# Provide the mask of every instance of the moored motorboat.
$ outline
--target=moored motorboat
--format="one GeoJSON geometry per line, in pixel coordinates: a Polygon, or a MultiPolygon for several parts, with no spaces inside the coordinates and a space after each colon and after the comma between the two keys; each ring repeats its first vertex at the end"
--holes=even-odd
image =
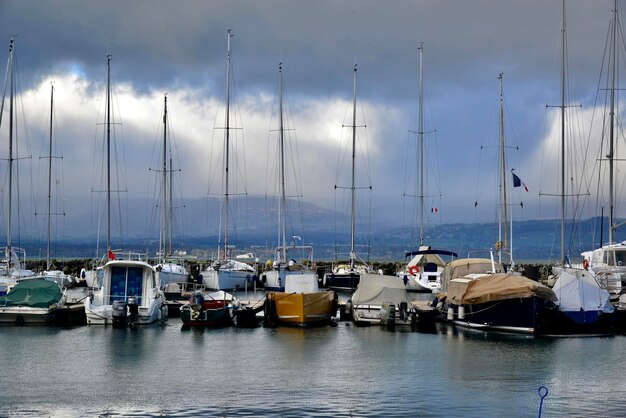
{"type": "Polygon", "coordinates": [[[406,253],[406,258],[411,257],[410,261],[406,264],[402,270],[396,273],[397,276],[401,277],[405,286],[408,291],[421,292],[431,292],[435,293],[441,290],[441,284],[442,276],[446,263],[440,256],[457,257],[457,254],[449,251],[432,249],[428,246],[421,246],[419,250],[406,253]]]}
{"type": "Polygon", "coordinates": [[[546,325],[546,311],[548,302],[557,302],[557,297],[551,289],[542,284],[520,275],[506,274],[472,274],[460,278],[451,280],[448,288],[447,297],[448,306],[447,319],[459,326],[484,330],[512,332],[535,334],[541,332],[541,328],[546,325]]]}
{"type": "Polygon", "coordinates": [[[233,325],[234,310],[239,308],[239,304],[238,300],[228,293],[221,291],[205,294],[200,291],[196,291],[189,302],[181,306],[180,311],[180,316],[184,327],[223,327],[233,325]]]}
{"type": "Polygon", "coordinates": [[[353,321],[358,325],[406,325],[417,324],[417,312],[408,296],[407,291],[401,279],[397,276],[368,274],[363,274],[356,290],[349,301],[353,321]]]}
{"type": "Polygon", "coordinates": [[[54,311],[62,307],[65,302],[65,292],[56,282],[40,278],[32,278],[18,281],[5,296],[0,296],[0,323],[13,323],[18,325],[31,324],[45,324],[53,321],[54,311]]]}
{"type": "Polygon", "coordinates": [[[163,319],[167,319],[165,296],[158,283],[154,268],[146,262],[138,260],[120,260],[116,259],[108,262],[103,269],[103,277],[101,287],[93,291],[85,300],[84,306],[88,325],[115,325],[119,327],[150,324],[163,319]]]}

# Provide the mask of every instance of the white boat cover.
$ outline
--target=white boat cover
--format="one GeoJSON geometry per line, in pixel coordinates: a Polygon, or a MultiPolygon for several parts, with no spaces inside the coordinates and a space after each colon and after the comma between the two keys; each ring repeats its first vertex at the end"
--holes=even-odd
{"type": "Polygon", "coordinates": [[[584,276],[578,277],[562,269],[553,287],[553,290],[558,298],[559,309],[564,312],[597,311],[599,310],[606,313],[612,313],[614,309],[610,302],[610,295],[607,290],[600,288],[597,282],[593,278],[584,276]]]}
{"type": "Polygon", "coordinates": [[[397,276],[382,275],[376,274],[361,274],[357,289],[352,296],[352,306],[363,305],[372,305],[376,306],[381,305],[386,302],[396,304],[396,306],[401,302],[405,302],[410,305],[410,303],[405,286],[401,278],[397,276]]]}
{"type": "Polygon", "coordinates": [[[532,280],[523,276],[507,274],[490,274],[474,279],[463,278],[451,280],[448,292],[448,301],[456,305],[486,303],[485,302],[522,298],[536,297],[554,302],[556,302],[557,298],[552,289],[538,282],[532,280]]]}

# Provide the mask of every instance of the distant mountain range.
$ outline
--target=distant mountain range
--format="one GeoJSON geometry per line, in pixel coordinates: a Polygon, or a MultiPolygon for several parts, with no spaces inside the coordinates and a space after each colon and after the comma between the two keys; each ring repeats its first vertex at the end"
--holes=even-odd
{"type": "MultiPolygon", "coordinates": [[[[326,260],[348,258],[350,236],[349,215],[326,209],[310,203],[288,200],[288,236],[299,244],[312,244],[315,249],[315,258],[326,260]]],[[[268,257],[277,243],[277,200],[272,198],[248,197],[233,199],[230,216],[229,241],[242,251],[253,250],[262,258],[268,257]]],[[[220,200],[215,198],[203,199],[199,198],[187,200],[175,210],[174,248],[202,257],[210,257],[218,246],[221,220],[220,200]]],[[[98,222],[98,204],[76,201],[66,201],[68,209],[62,223],[55,219],[58,231],[53,238],[53,255],[57,257],[92,257],[96,256],[97,227],[100,223],[100,255],[105,247],[104,211],[100,211],[100,222],[98,222]]],[[[155,254],[158,246],[161,214],[159,207],[147,199],[133,198],[121,205],[113,204],[112,219],[126,219],[124,228],[114,221],[111,230],[112,247],[155,254]]],[[[357,223],[356,251],[362,258],[381,261],[402,260],[405,252],[416,248],[418,229],[390,216],[389,219],[382,218],[357,223]]],[[[429,225],[425,227],[425,245],[457,252],[459,256],[486,256],[498,239],[498,226],[493,223],[457,223],[453,224],[429,225]]],[[[513,223],[513,240],[514,258],[519,261],[538,261],[557,260],[560,255],[560,220],[526,220],[513,223]]],[[[596,235],[594,244],[594,230],[599,229],[600,218],[592,218],[574,224],[568,222],[566,247],[573,260],[583,251],[599,245],[600,237],[596,235]]],[[[13,232],[14,245],[25,247],[30,258],[45,256],[46,240],[41,218],[38,233],[13,232]]],[[[620,241],[626,239],[626,232],[618,231],[616,239],[620,241]]],[[[0,242],[6,241],[4,232],[0,237],[0,242]]]]}

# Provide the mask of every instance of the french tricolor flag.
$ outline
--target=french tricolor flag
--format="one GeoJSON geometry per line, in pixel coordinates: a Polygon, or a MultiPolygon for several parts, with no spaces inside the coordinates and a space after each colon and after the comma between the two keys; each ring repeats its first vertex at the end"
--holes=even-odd
{"type": "Polygon", "coordinates": [[[431,213],[438,213],[439,209],[438,211],[438,208],[431,208],[431,213]]]}
{"type": "Polygon", "coordinates": [[[511,171],[513,178],[513,186],[516,187],[522,187],[522,185],[527,193],[529,191],[528,188],[524,182],[511,170],[511,171]]]}

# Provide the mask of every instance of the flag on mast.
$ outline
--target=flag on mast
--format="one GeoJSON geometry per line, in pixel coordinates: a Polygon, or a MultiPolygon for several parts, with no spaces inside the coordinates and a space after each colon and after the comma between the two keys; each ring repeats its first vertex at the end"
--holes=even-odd
{"type": "Polygon", "coordinates": [[[521,180],[519,176],[517,176],[513,171],[515,170],[511,170],[511,171],[513,178],[513,186],[516,187],[522,187],[522,185],[527,193],[529,191],[528,188],[525,183],[521,180]]]}

